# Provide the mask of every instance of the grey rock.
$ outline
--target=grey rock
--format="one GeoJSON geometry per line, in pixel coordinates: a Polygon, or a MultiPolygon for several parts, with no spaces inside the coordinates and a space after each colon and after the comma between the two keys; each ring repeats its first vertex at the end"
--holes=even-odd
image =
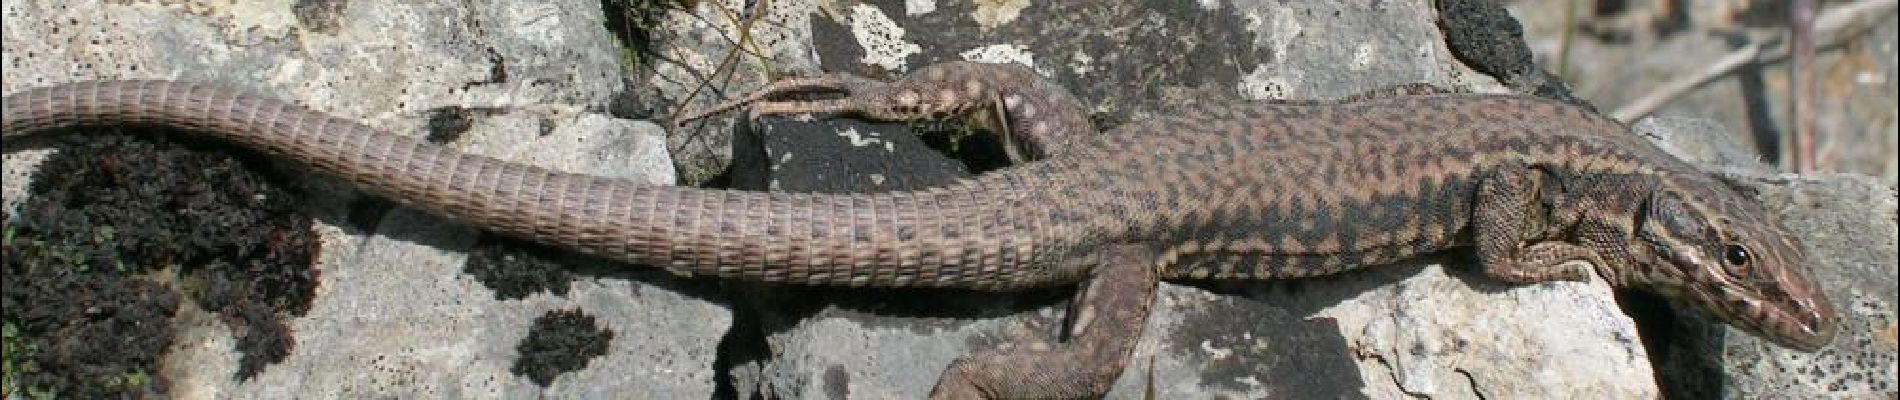
{"type": "Polygon", "coordinates": [[[1699,315],[1679,313],[1661,334],[1669,338],[1656,347],[1658,371],[1671,397],[1763,398],[1792,394],[1834,397],[1877,397],[1900,392],[1900,353],[1896,353],[1896,298],[1900,288],[1900,263],[1897,259],[1896,192],[1873,177],[1851,174],[1816,174],[1804,176],[1777,173],[1751,156],[1720,123],[1692,118],[1654,117],[1639,121],[1633,129],[1656,140],[1661,147],[1675,155],[1727,175],[1729,180],[1753,189],[1785,226],[1800,235],[1816,262],[1810,267],[1841,315],[1842,329],[1832,344],[1818,353],[1805,353],[1782,348],[1699,315]]]}
{"type": "MultiPolygon", "coordinates": [[[[1745,6],[1722,2],[1621,2],[1602,12],[1565,13],[1565,8],[1532,1],[1511,1],[1506,4],[1524,25],[1526,37],[1538,59],[1554,72],[1561,70],[1578,95],[1610,111],[1656,91],[1668,82],[1699,73],[1747,41],[1772,47],[1789,42],[1786,2],[1752,3],[1745,6]]],[[[1869,14],[1873,26],[1835,46],[1821,46],[1812,66],[1816,80],[1815,115],[1818,137],[1816,149],[1820,170],[1868,174],[1891,186],[1900,181],[1900,121],[1893,106],[1900,95],[1900,60],[1895,57],[1896,42],[1900,40],[1900,21],[1887,12],[1885,16],[1869,14]]],[[[1700,86],[1668,102],[1656,113],[1721,121],[1746,148],[1759,149],[1771,161],[1786,158],[1779,153],[1792,129],[1791,62],[1776,61],[1743,68],[1700,86]]],[[[1877,2],[1822,2],[1822,15],[1832,9],[1877,2]]]]}
{"type": "MultiPolygon", "coordinates": [[[[740,285],[745,293],[740,302],[757,311],[767,350],[758,363],[736,366],[734,387],[746,393],[760,393],[779,398],[908,398],[921,396],[933,386],[943,366],[972,351],[1039,338],[1056,329],[1061,320],[1061,306],[1050,304],[1069,293],[1065,288],[1025,295],[1004,295],[947,290],[889,290],[790,289],[771,285],[740,285]],[[1015,314],[1018,303],[1029,303],[1033,313],[1015,314]]],[[[943,186],[970,176],[963,166],[926,146],[906,124],[833,119],[810,121],[794,118],[767,118],[736,135],[732,180],[736,188],[792,192],[839,193],[869,193],[943,186]]]]}
{"type": "Polygon", "coordinates": [[[1162,397],[1321,397],[1366,396],[1373,398],[1431,397],[1436,398],[1522,397],[1655,398],[1650,368],[1631,321],[1617,310],[1606,283],[1555,283],[1514,287],[1491,281],[1466,262],[1382,266],[1344,276],[1277,283],[1226,283],[1197,287],[1165,285],[1153,319],[1129,371],[1123,375],[1111,397],[1138,398],[1150,384],[1162,397]]]}
{"type": "Polygon", "coordinates": [[[972,176],[961,163],[931,149],[904,123],[874,123],[844,119],[832,119],[807,122],[780,118],[764,118],[752,129],[746,129],[735,135],[734,163],[730,171],[734,189],[807,193],[874,193],[945,186],[972,176]]]}
{"type": "Polygon", "coordinates": [[[1755,185],[1766,203],[1782,216],[1782,223],[1800,234],[1815,258],[1814,272],[1841,314],[1842,329],[1831,345],[1814,354],[1786,350],[1728,327],[1720,348],[1722,376],[1726,378],[1724,397],[1757,398],[1793,393],[1814,394],[1818,397],[1866,398],[1891,397],[1900,391],[1900,339],[1896,339],[1900,291],[1900,244],[1896,238],[1896,191],[1873,177],[1849,174],[1817,174],[1805,176],[1781,175],[1761,177],[1755,185]]]}
{"type": "MultiPolygon", "coordinates": [[[[62,82],[101,78],[165,78],[221,82],[244,86],[402,134],[421,136],[432,111],[449,107],[478,110],[469,130],[447,144],[464,151],[563,170],[667,185],[675,181],[661,129],[650,123],[615,119],[601,112],[621,90],[617,45],[603,28],[599,4],[578,1],[441,3],[257,1],[191,4],[7,0],[0,5],[7,17],[3,51],[5,92],[62,82]]],[[[711,365],[718,340],[732,315],[698,290],[640,274],[597,274],[575,282],[566,296],[536,295],[517,301],[496,301],[493,292],[462,272],[465,253],[479,232],[444,219],[398,207],[367,228],[343,226],[357,192],[320,177],[308,183],[319,191],[307,203],[323,237],[319,293],[309,313],[291,322],[296,344],[288,358],[249,380],[235,382],[231,333],[200,311],[179,316],[179,339],[159,370],[178,397],[299,398],[378,397],[611,397],[622,392],[703,399],[714,391],[711,365]],[[533,318],[552,309],[582,309],[616,334],[608,354],[542,388],[509,372],[533,318]]],[[[5,169],[8,204],[18,198],[36,156],[9,153],[5,169]]]]}
{"type": "MultiPolygon", "coordinates": [[[[702,107],[760,86],[769,79],[765,71],[812,73],[817,69],[809,54],[811,41],[809,25],[819,2],[811,0],[783,0],[761,3],[764,12],[757,14],[742,12],[745,6],[735,1],[707,2],[694,13],[666,12],[653,31],[659,37],[653,44],[666,61],[655,63],[636,90],[654,91],[653,97],[662,98],[682,108],[702,107]],[[711,7],[733,10],[735,14],[709,14],[711,7]],[[757,19],[750,23],[725,16],[741,15],[757,19]],[[733,45],[742,37],[746,38],[744,50],[733,45]]],[[[678,128],[669,137],[669,148],[679,166],[680,182],[695,184],[713,179],[733,160],[731,136],[727,134],[742,113],[731,113],[727,116],[678,128]]]]}
{"type": "Polygon", "coordinates": [[[1772,171],[1772,167],[1762,163],[1759,155],[1745,148],[1735,140],[1724,125],[1707,119],[1670,116],[1659,116],[1639,120],[1631,126],[1632,131],[1645,136],[1669,153],[1679,158],[1718,169],[1729,168],[1760,172],[1772,171]]]}
{"type": "MultiPolygon", "coordinates": [[[[1282,283],[1214,284],[1215,288],[1164,284],[1158,308],[1130,366],[1109,397],[1140,398],[1151,388],[1159,397],[1288,397],[1519,396],[1657,397],[1652,373],[1632,323],[1618,311],[1605,284],[1549,284],[1507,290],[1472,273],[1469,265],[1404,265],[1341,277],[1282,283]]],[[[1376,9],[1330,3],[1235,2],[1204,10],[1189,4],[1159,11],[1113,2],[1083,5],[1043,4],[1013,10],[1001,5],[942,4],[923,14],[882,4],[858,4],[816,15],[762,15],[761,21],[809,20],[815,49],[810,52],[825,69],[891,77],[927,63],[955,59],[1023,62],[1079,94],[1110,119],[1165,110],[1171,102],[1196,98],[1323,98],[1347,96],[1394,84],[1423,82],[1470,91],[1500,91],[1502,87],[1455,63],[1443,50],[1427,4],[1390,4],[1376,9]]],[[[994,317],[997,304],[938,294],[919,294],[939,304],[939,315],[859,311],[861,300],[824,300],[816,306],[765,307],[765,318],[794,322],[768,324],[768,353],[754,365],[762,382],[747,391],[774,397],[921,397],[945,364],[967,352],[1053,341],[1064,306],[1045,299],[1065,293],[1019,295],[1011,316],[994,317]]]]}
{"type": "MultiPolygon", "coordinates": [[[[795,309],[771,309],[757,321],[739,321],[707,293],[662,279],[597,276],[577,282],[567,296],[536,295],[520,301],[499,301],[458,271],[474,230],[401,208],[382,217],[373,233],[326,225],[319,304],[293,324],[299,345],[290,358],[249,382],[231,382],[230,334],[200,311],[178,317],[185,330],[164,371],[180,397],[614,397],[631,393],[664,398],[707,398],[721,384],[772,397],[919,397],[956,355],[1053,337],[1061,322],[1063,290],[1007,296],[919,291],[827,292],[795,309]],[[579,307],[617,333],[608,355],[542,389],[506,371],[532,317],[550,309],[579,307]],[[728,374],[745,382],[715,382],[714,353],[733,324],[756,324],[765,331],[763,359],[736,361],[728,374]]],[[[456,7],[354,2],[335,8],[298,8],[285,1],[168,5],[6,0],[0,6],[9,18],[0,58],[8,67],[0,91],[103,76],[233,81],[396,132],[418,135],[430,110],[451,106],[500,110],[448,145],[464,150],[558,169],[671,184],[668,148],[684,150],[687,169],[723,163],[725,121],[663,136],[654,125],[600,115],[623,85],[617,75],[617,48],[600,28],[599,4],[477,2],[456,7]]],[[[1601,282],[1504,287],[1474,273],[1468,261],[1449,259],[1383,267],[1338,277],[1274,283],[1165,284],[1135,357],[1109,397],[1139,398],[1151,389],[1162,397],[1657,397],[1649,355],[1601,282]]],[[[754,26],[753,41],[775,69],[808,72],[823,69],[891,76],[930,62],[958,59],[1023,61],[1074,91],[1111,120],[1160,110],[1183,97],[1335,98],[1398,83],[1424,82],[1472,91],[1503,91],[1498,84],[1451,61],[1422,0],[1367,5],[1254,1],[1184,3],[1155,11],[1121,3],[853,4],[777,1],[754,26]]],[[[1840,341],[1820,355],[1806,356],[1768,348],[1751,357],[1736,346],[1769,346],[1738,334],[1725,335],[1731,360],[1761,360],[1722,366],[1741,394],[1893,391],[1893,191],[1854,177],[1799,177],[1762,180],[1766,199],[1816,250],[1837,303],[1853,315],[1840,341]]],[[[698,15],[670,14],[664,62],[640,86],[678,104],[704,104],[710,97],[688,98],[698,83],[716,78],[726,92],[748,90],[766,78],[762,67],[744,60],[733,78],[706,73],[726,57],[735,24],[707,8],[734,4],[702,1],[698,15]]],[[[342,188],[310,201],[321,222],[341,221],[355,192],[342,188]]],[[[17,197],[32,155],[8,155],[5,169],[9,203],[17,197]]],[[[792,290],[747,301],[770,302],[807,294],[792,290]]],[[[1682,128],[1662,127],[1658,137],[1671,137],[1682,128]]],[[[1716,158],[1747,159],[1713,149],[1716,158]]]]}

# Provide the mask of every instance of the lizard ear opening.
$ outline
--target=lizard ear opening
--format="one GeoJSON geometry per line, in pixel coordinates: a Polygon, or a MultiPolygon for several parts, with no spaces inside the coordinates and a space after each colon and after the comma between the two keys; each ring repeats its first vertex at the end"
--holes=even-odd
{"type": "Polygon", "coordinates": [[[1638,215],[1634,232],[1641,242],[1654,252],[1657,257],[1676,267],[1672,269],[1693,270],[1698,261],[1703,259],[1701,245],[1713,239],[1710,235],[1714,232],[1708,224],[1692,211],[1679,195],[1670,191],[1659,191],[1646,198],[1638,215]]]}
{"type": "Polygon", "coordinates": [[[1698,240],[1704,238],[1711,231],[1710,226],[1692,212],[1678,195],[1669,191],[1660,191],[1650,196],[1644,205],[1645,209],[1641,214],[1643,218],[1642,224],[1647,231],[1653,225],[1669,237],[1685,240],[1698,240]]]}

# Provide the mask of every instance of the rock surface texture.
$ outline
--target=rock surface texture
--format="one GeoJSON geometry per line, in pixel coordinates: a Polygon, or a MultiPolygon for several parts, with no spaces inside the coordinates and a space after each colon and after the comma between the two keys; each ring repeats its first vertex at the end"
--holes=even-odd
{"type": "MultiPolygon", "coordinates": [[[[679,107],[697,107],[759,87],[769,72],[837,71],[887,78],[942,60],[1021,62],[1077,94],[1106,128],[1198,101],[1337,98],[1398,84],[1422,83],[1478,93],[1514,90],[1452,57],[1431,1],[1375,1],[1030,2],[842,1],[705,1],[654,15],[652,44],[623,44],[604,23],[622,2],[529,2],[352,2],[346,1],[142,2],[4,0],[3,91],[100,77],[229,81],[385,129],[512,161],[665,185],[719,180],[749,190],[840,192],[926,187],[981,172],[926,148],[909,125],[836,120],[739,122],[745,113],[665,131],[658,121],[679,107]],[[626,99],[647,99],[658,113],[646,121],[618,112],[626,99]],[[622,56],[639,46],[637,69],[622,56]]],[[[321,237],[320,282],[308,313],[289,321],[296,342],[288,357],[248,379],[236,379],[232,332],[202,310],[180,312],[172,348],[155,372],[181,398],[425,397],[553,398],[920,398],[952,359],[978,350],[1054,339],[1063,322],[1067,289],[1003,295],[963,292],[792,288],[676,279],[650,268],[561,256],[553,289],[508,295],[465,270],[483,235],[477,230],[363,194],[321,176],[292,174],[321,237]],[[605,352],[545,383],[514,371],[531,331],[545,315],[595,324],[609,337],[605,352]]],[[[1283,282],[1165,283],[1130,364],[1108,398],[1211,398],[1647,398],[1686,393],[1730,396],[1881,397],[1895,394],[1896,207],[1894,188],[1857,175],[1774,175],[1707,121],[1662,118],[1638,127],[1686,159],[1745,176],[1818,257],[1815,268],[1844,314],[1843,332],[1829,348],[1812,354],[1788,351],[1709,321],[1689,320],[1659,333],[1629,317],[1610,287],[1601,281],[1511,287],[1482,277],[1466,257],[1429,258],[1342,276],[1283,282]]],[[[7,154],[5,203],[17,205],[41,151],[7,154]]]]}
{"type": "MultiPolygon", "coordinates": [[[[107,78],[158,78],[226,82],[259,90],[394,132],[436,138],[464,151],[564,170],[663,184],[674,182],[661,128],[652,123],[618,118],[603,112],[625,85],[619,76],[618,45],[602,26],[599,4],[583,2],[319,2],[293,1],[194,2],[15,1],[4,1],[4,92],[61,82],[107,78]],[[440,124],[466,115],[467,124],[440,124]]],[[[154,373],[169,382],[170,393],[181,398],[491,397],[591,397],[631,391],[679,399],[711,396],[714,349],[732,319],[728,310],[702,297],[705,289],[639,281],[653,270],[599,274],[574,282],[564,296],[540,295],[506,301],[463,270],[479,231],[369,197],[319,177],[306,176],[311,189],[305,210],[317,218],[322,240],[317,295],[307,314],[288,323],[296,340],[289,356],[249,380],[236,381],[237,357],[230,349],[234,334],[212,317],[182,311],[170,353],[154,373]],[[579,309],[616,334],[606,354],[544,388],[509,371],[536,318],[549,311],[579,309]]],[[[9,153],[5,181],[9,205],[17,201],[38,154],[9,153]]]]}

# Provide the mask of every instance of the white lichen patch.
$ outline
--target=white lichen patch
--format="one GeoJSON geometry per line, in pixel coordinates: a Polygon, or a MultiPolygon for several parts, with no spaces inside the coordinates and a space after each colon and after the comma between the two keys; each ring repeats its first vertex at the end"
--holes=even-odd
{"type": "Polygon", "coordinates": [[[1019,17],[1021,11],[1029,5],[1029,0],[974,0],[975,9],[972,14],[972,18],[985,29],[991,29],[1013,21],[1019,17]]]}
{"type": "Polygon", "coordinates": [[[1352,55],[1352,59],[1349,65],[1350,69],[1356,71],[1364,71],[1372,67],[1377,60],[1374,56],[1376,53],[1376,44],[1372,43],[1362,43],[1354,48],[1352,55]]]}
{"type": "Polygon", "coordinates": [[[1273,74],[1266,65],[1259,65],[1237,82],[1237,90],[1244,98],[1256,100],[1273,99],[1287,99],[1291,94],[1288,89],[1290,85],[1286,77],[1273,74]]]}
{"type": "Polygon", "coordinates": [[[1030,52],[1026,46],[1011,44],[995,44],[978,47],[958,53],[964,60],[985,63],[1013,63],[1027,66],[1045,76],[1050,76],[1050,72],[1037,65],[1034,54],[1030,52]]]}
{"type": "Polygon", "coordinates": [[[1228,359],[1232,357],[1234,353],[1233,349],[1217,346],[1212,341],[1204,340],[1199,343],[1200,350],[1207,354],[1208,358],[1212,359],[1221,360],[1228,359]]]}
{"type": "Polygon", "coordinates": [[[188,0],[164,4],[163,6],[176,8],[192,14],[222,19],[228,23],[225,32],[228,37],[241,37],[248,34],[271,38],[284,38],[299,24],[289,2],[231,1],[188,0]]]}
{"type": "Polygon", "coordinates": [[[1290,50],[1296,40],[1302,40],[1305,27],[1300,21],[1301,17],[1298,10],[1290,7],[1278,7],[1273,10],[1273,16],[1266,26],[1266,31],[1254,31],[1260,34],[1268,36],[1272,53],[1291,58],[1290,50]]]}
{"type": "Polygon", "coordinates": [[[865,51],[865,56],[859,61],[865,64],[879,66],[892,71],[904,71],[906,66],[905,60],[911,55],[921,52],[921,46],[903,39],[906,31],[876,7],[866,4],[852,5],[848,21],[853,36],[865,51]]]}
{"type": "Polygon", "coordinates": [[[1078,51],[1071,55],[1070,69],[1076,75],[1081,76],[1085,76],[1095,71],[1094,57],[1086,53],[1078,51]]]}
{"type": "Polygon", "coordinates": [[[923,15],[935,12],[937,6],[935,0],[908,0],[905,2],[906,14],[912,16],[923,15]]]}
{"type": "Polygon", "coordinates": [[[850,145],[854,147],[863,147],[877,145],[881,145],[888,152],[895,152],[894,144],[876,136],[879,135],[874,131],[867,134],[859,131],[854,128],[849,128],[840,132],[840,135],[846,138],[850,145]]]}

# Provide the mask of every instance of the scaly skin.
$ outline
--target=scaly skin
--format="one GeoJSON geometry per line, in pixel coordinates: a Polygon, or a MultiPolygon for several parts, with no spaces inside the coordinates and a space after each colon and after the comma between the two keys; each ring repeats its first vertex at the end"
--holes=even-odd
{"type": "MultiPolygon", "coordinates": [[[[1615,122],[1564,104],[1528,97],[1454,94],[1399,95],[1337,102],[1284,102],[1197,106],[1179,116],[1139,122],[1097,136],[1077,101],[1022,67],[951,62],[926,68],[894,84],[850,90],[844,99],[818,102],[770,101],[753,104],[757,113],[844,112],[879,119],[915,119],[993,110],[1004,132],[1023,136],[1031,154],[1049,157],[939,189],[870,195],[823,195],[740,192],[657,186],[558,172],[460,152],[246,92],[210,85],[152,81],[84,82],[7,95],[0,130],[7,138],[75,125],[149,124],[189,129],[283,156],[410,205],[496,231],[629,262],[662,266],[677,274],[817,285],[901,287],[921,286],[1005,290],[1075,283],[1092,274],[1102,250],[1123,254],[1100,262],[1146,264],[1159,278],[1280,279],[1324,275],[1452,248],[1473,248],[1488,275],[1513,283],[1583,278],[1592,271],[1570,261],[1585,261],[1613,285],[1657,291],[1785,346],[1813,350],[1829,341],[1836,325],[1832,307],[1808,275],[1804,248],[1745,193],[1662,152],[1615,122]]],[[[1121,367],[1127,352],[1085,360],[1121,367]]],[[[1144,311],[1106,320],[1115,326],[1146,318],[1144,311]]],[[[1006,388],[973,392],[1007,395],[1029,393],[1006,388]]],[[[1124,298],[1102,307],[1131,307],[1124,298]]]]}

